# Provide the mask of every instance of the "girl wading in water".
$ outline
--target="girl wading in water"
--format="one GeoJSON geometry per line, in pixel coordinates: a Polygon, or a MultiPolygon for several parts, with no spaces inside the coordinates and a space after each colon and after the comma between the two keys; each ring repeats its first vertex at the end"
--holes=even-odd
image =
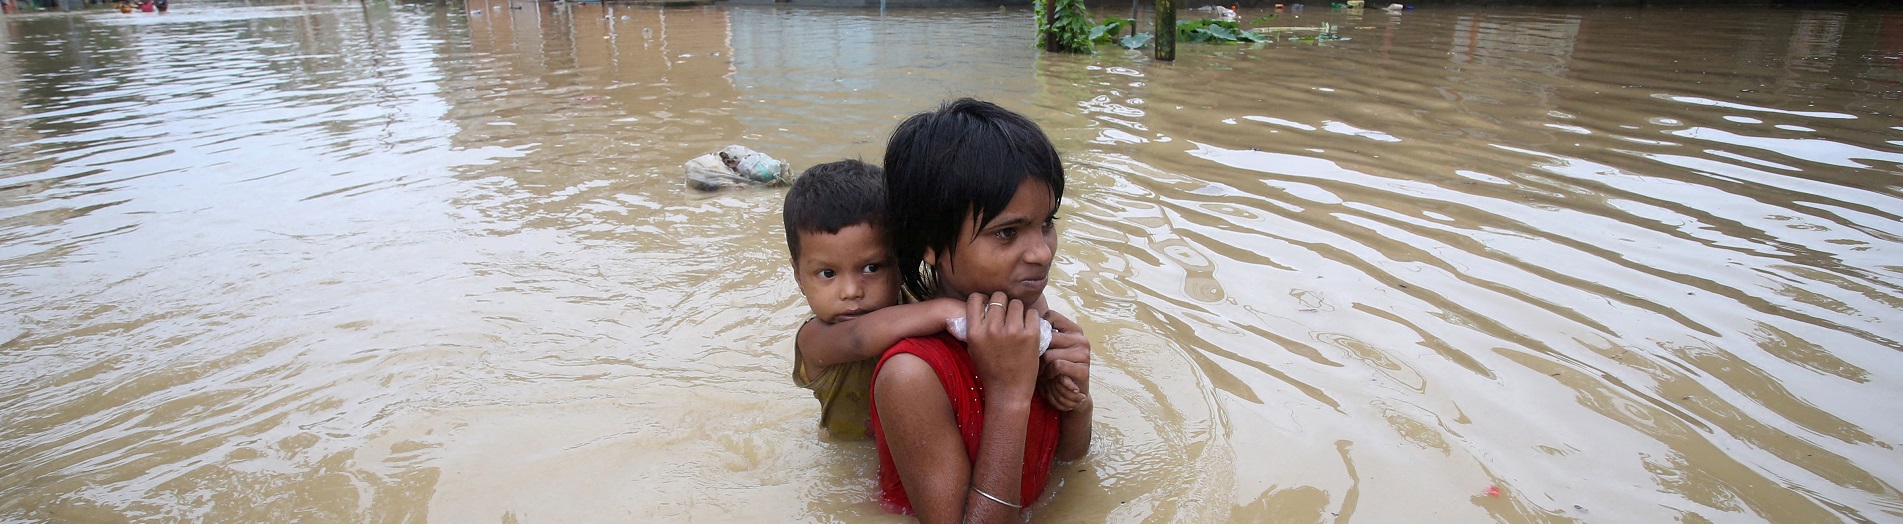
{"type": "Polygon", "coordinates": [[[1056,247],[1055,215],[1062,198],[1064,175],[1056,151],[1042,131],[1027,118],[989,103],[964,98],[907,120],[895,130],[884,159],[891,235],[905,289],[915,297],[948,297],[966,301],[967,343],[946,334],[905,339],[884,352],[873,374],[872,419],[880,461],[881,497],[890,510],[913,514],[926,522],[999,522],[1020,520],[1022,509],[1042,496],[1054,460],[1072,461],[1088,452],[1093,402],[1088,395],[1090,348],[1076,324],[1058,314],[1037,311],[1056,247]],[[1083,400],[1065,412],[1034,394],[1039,375],[1066,378],[1083,400]],[[1040,316],[1056,327],[1048,353],[1038,354],[1040,316]]]}

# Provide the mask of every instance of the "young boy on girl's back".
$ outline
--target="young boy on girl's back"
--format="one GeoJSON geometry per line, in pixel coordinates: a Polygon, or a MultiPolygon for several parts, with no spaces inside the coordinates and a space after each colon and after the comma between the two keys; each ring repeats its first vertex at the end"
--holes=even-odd
{"type": "Polygon", "coordinates": [[[815,317],[801,326],[796,337],[793,382],[812,391],[822,405],[821,422],[826,434],[835,438],[859,439],[868,438],[869,396],[873,358],[899,339],[943,331],[945,318],[962,314],[964,304],[954,300],[936,300],[896,307],[900,302],[900,282],[884,227],[885,194],[881,169],[856,160],[844,160],[810,167],[791,187],[785,199],[784,223],[794,276],[815,317]],[[866,316],[866,322],[848,322],[866,316]]]}
{"type": "MultiPolygon", "coordinates": [[[[886,197],[882,169],[853,159],[812,166],[794,182],[785,199],[784,223],[794,276],[815,317],[802,325],[796,335],[793,376],[795,384],[812,390],[822,405],[821,422],[827,436],[845,439],[869,439],[869,392],[876,357],[902,339],[945,331],[948,319],[964,316],[966,302],[945,298],[901,305],[901,281],[884,225],[886,197]]],[[[1047,379],[1041,386],[1050,402],[1063,410],[1081,400],[1072,397],[1074,386],[1066,389],[1047,379]]]]}

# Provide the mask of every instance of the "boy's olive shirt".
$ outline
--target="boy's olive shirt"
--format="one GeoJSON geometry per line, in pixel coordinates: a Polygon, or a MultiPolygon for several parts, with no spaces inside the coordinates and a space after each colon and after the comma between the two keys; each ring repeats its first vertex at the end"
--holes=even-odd
{"type": "Polygon", "coordinates": [[[796,385],[812,390],[814,396],[822,405],[820,423],[825,435],[833,439],[844,440],[861,440],[870,439],[870,390],[876,358],[828,366],[810,382],[803,381],[807,374],[803,356],[796,342],[794,353],[793,380],[796,385]]]}

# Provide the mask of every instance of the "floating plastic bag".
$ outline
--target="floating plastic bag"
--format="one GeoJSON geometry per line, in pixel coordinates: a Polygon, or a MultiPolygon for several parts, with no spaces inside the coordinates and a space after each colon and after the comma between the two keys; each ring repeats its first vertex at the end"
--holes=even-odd
{"type": "Polygon", "coordinates": [[[710,191],[728,187],[750,185],[785,185],[791,182],[790,171],[787,163],[739,145],[730,145],[717,152],[697,157],[683,165],[688,185],[696,189],[710,191]]]}
{"type": "Polygon", "coordinates": [[[727,165],[742,175],[756,182],[774,185],[783,185],[790,182],[788,163],[737,145],[729,145],[719,153],[727,165]]]}
{"type": "Polygon", "coordinates": [[[727,167],[717,153],[710,153],[693,159],[683,165],[687,184],[694,189],[706,191],[713,191],[732,186],[748,185],[750,181],[727,167]]]}

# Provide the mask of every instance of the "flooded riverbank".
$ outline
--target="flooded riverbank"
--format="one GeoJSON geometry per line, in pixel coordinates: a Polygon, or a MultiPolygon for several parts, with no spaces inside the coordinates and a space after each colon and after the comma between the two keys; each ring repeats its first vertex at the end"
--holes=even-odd
{"type": "Polygon", "coordinates": [[[1095,56],[1046,55],[1031,48],[1026,10],[834,10],[766,7],[645,8],[475,0],[465,4],[207,2],[178,4],[164,17],[105,13],[8,16],[0,72],[0,465],[0,520],[858,521],[887,519],[872,501],[870,445],[816,440],[817,403],[787,380],[792,330],[807,314],[786,268],[777,189],[697,193],[681,184],[680,163],[734,142],[807,166],[843,157],[876,159],[897,120],[950,97],[979,96],[1027,113],[1053,136],[1070,169],[1051,302],[1081,320],[1095,342],[1096,441],[1091,456],[1064,469],[1037,520],[1351,522],[1879,522],[1903,519],[1903,425],[1893,413],[1903,390],[1903,118],[1903,13],[1891,11],[1446,9],[1354,14],[1316,9],[1274,24],[1340,26],[1344,41],[1180,47],[1175,64],[1107,48],[1095,56]]]}

